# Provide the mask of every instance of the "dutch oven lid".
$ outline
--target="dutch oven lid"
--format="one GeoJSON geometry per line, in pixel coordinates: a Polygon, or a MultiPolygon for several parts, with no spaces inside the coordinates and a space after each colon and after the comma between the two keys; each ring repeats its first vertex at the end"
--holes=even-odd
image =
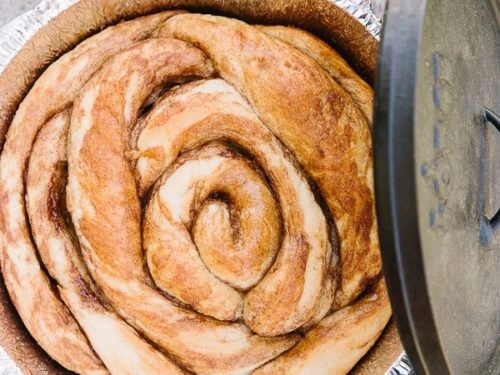
{"type": "Polygon", "coordinates": [[[374,150],[377,211],[384,267],[394,312],[403,342],[417,374],[500,374],[500,189],[500,120],[494,113],[500,114],[500,0],[389,0],[379,52],[377,71],[374,129],[374,150]]]}

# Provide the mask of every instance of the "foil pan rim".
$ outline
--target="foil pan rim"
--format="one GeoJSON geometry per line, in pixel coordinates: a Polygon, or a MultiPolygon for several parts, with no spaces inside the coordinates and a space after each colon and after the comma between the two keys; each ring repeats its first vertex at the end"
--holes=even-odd
{"type": "MultiPolygon", "coordinates": [[[[35,34],[38,31],[60,13],[80,0],[43,0],[33,9],[9,22],[0,29],[0,74],[4,71],[6,67],[19,51],[35,34]]],[[[376,17],[372,11],[370,0],[329,0],[329,1],[346,10],[355,18],[366,27],[369,32],[379,40],[382,27],[381,21],[376,17]]]]}
{"type": "MultiPolygon", "coordinates": [[[[80,0],[43,0],[33,9],[9,22],[0,29],[0,73],[2,73],[7,66],[19,51],[37,32],[57,15],[76,3],[80,0]]],[[[373,14],[370,2],[366,0],[328,0],[347,11],[355,18],[364,25],[373,36],[379,39],[382,27],[382,22],[373,14]]],[[[410,363],[404,351],[396,361],[386,373],[386,375],[412,375],[413,373],[410,363]]],[[[0,345],[0,373],[7,375],[22,375],[22,373],[14,362],[0,345]]]]}

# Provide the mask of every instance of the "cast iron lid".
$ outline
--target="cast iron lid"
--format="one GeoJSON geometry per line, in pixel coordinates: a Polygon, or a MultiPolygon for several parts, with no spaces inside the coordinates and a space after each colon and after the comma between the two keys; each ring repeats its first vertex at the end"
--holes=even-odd
{"type": "Polygon", "coordinates": [[[385,272],[394,312],[405,347],[417,374],[462,375],[500,374],[500,118],[493,113],[500,114],[500,0],[389,0],[379,53],[377,71],[374,137],[374,150],[377,212],[385,272]]]}

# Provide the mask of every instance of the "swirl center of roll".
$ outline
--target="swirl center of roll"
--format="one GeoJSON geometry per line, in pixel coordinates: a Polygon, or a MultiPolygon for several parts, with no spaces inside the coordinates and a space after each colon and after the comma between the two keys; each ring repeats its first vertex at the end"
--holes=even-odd
{"type": "Polygon", "coordinates": [[[234,320],[242,317],[247,325],[260,334],[277,335],[292,331],[312,319],[324,291],[327,267],[331,254],[328,224],[304,174],[290,154],[252,111],[247,103],[231,86],[219,78],[187,84],[172,90],[152,109],[137,133],[137,169],[145,188],[162,172],[166,170],[154,188],[146,213],[144,228],[144,245],[148,255],[148,264],[154,279],[161,289],[204,314],[223,320],[234,320]],[[214,141],[236,144],[251,159],[246,159],[226,145],[201,146],[214,141]],[[174,161],[183,150],[193,150],[174,161]],[[177,282],[188,277],[190,282],[177,282]],[[268,324],[272,315],[274,325],[268,324]]]}

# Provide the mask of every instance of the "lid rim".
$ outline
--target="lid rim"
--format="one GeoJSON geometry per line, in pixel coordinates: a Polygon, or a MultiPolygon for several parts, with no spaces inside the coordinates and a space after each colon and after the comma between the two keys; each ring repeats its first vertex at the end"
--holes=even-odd
{"type": "Polygon", "coordinates": [[[380,241],[386,279],[395,319],[405,348],[417,374],[450,374],[439,339],[430,304],[424,272],[418,220],[414,146],[414,107],[417,80],[418,54],[426,5],[426,1],[412,2],[401,0],[392,0],[386,13],[379,51],[377,66],[375,88],[374,127],[374,157],[375,191],[380,241]]]}

